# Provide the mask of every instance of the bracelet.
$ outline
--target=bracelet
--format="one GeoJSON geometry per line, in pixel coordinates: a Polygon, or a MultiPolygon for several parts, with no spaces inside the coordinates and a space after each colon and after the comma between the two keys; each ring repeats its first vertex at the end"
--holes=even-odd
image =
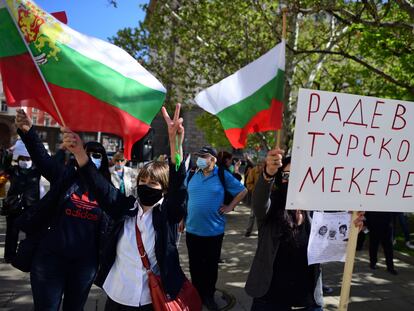
{"type": "Polygon", "coordinates": [[[266,171],[266,166],[265,164],[263,171],[263,173],[268,180],[270,180],[274,178],[275,178],[276,174],[277,174],[277,172],[273,175],[268,174],[266,171]]]}

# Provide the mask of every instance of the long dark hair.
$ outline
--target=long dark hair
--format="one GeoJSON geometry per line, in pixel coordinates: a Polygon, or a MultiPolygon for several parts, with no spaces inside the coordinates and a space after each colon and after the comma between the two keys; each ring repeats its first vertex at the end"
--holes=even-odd
{"type": "Polygon", "coordinates": [[[217,164],[220,168],[221,167],[225,169],[229,169],[228,168],[226,165],[226,161],[233,158],[233,155],[230,153],[226,151],[220,151],[218,154],[217,160],[217,164]]]}
{"type": "Polygon", "coordinates": [[[106,151],[102,144],[99,144],[101,143],[94,141],[90,141],[92,142],[88,142],[84,145],[84,149],[88,152],[94,152],[102,154],[102,160],[101,165],[99,169],[99,172],[110,182],[111,182],[111,178],[109,168],[109,162],[106,151]]]}

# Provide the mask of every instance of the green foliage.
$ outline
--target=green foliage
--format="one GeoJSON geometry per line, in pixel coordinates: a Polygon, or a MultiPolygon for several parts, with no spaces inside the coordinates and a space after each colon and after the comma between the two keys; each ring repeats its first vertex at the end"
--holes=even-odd
{"type": "MultiPolygon", "coordinates": [[[[391,1],[370,0],[366,1],[335,1],[296,0],[288,2],[288,42],[286,69],[286,87],[284,124],[285,142],[288,146],[292,138],[296,97],[299,88],[304,87],[382,97],[410,100],[414,100],[414,43],[413,28],[414,10],[405,0],[391,1]]],[[[219,81],[259,57],[280,41],[282,23],[278,0],[198,0],[183,0],[177,1],[157,0],[142,8],[147,11],[147,18],[134,29],[127,28],[119,31],[112,41],[125,49],[140,61],[162,81],[168,90],[167,105],[177,102],[192,104],[192,100],[198,91],[219,81]]],[[[217,147],[227,147],[228,143],[220,123],[215,117],[205,113],[197,118],[196,123],[211,144],[217,147]]],[[[263,149],[274,145],[274,133],[251,134],[248,141],[248,147],[263,149]]]]}
{"type": "Polygon", "coordinates": [[[224,133],[224,131],[218,118],[207,113],[202,113],[196,120],[196,126],[200,129],[205,133],[205,137],[209,144],[216,148],[227,148],[231,147],[224,133]]]}

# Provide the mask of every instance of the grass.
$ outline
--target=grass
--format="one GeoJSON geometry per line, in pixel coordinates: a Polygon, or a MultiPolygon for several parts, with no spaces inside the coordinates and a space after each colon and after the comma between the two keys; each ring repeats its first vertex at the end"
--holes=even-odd
{"type": "MultiPolygon", "coordinates": [[[[405,245],[405,240],[399,223],[397,220],[396,225],[396,230],[397,228],[396,235],[396,244],[394,245],[394,249],[401,252],[408,254],[414,257],[414,250],[408,249],[405,245]]],[[[411,242],[413,242],[414,244],[414,215],[410,214],[408,218],[409,230],[411,234],[411,242]]]]}
{"type": "MultiPolygon", "coordinates": [[[[396,243],[394,246],[394,250],[399,251],[406,254],[410,254],[409,255],[414,257],[414,250],[412,250],[406,247],[405,244],[405,240],[403,236],[401,235],[396,237],[396,243]]],[[[413,242],[413,238],[411,241],[413,242]]]]}

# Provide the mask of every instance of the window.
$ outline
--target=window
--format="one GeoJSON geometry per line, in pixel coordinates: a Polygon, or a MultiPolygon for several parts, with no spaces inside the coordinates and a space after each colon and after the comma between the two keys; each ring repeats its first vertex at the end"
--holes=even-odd
{"type": "Polygon", "coordinates": [[[38,117],[34,116],[32,118],[32,123],[35,125],[37,125],[37,118],[38,117]]]}
{"type": "Polygon", "coordinates": [[[38,130],[37,133],[40,139],[44,141],[47,139],[47,132],[45,131],[38,130]]]}
{"type": "Polygon", "coordinates": [[[7,112],[8,108],[6,102],[3,100],[1,100],[1,112],[7,112]]]}
{"type": "Polygon", "coordinates": [[[35,113],[39,112],[38,111],[38,109],[34,108],[33,108],[32,112],[35,113]]]}
{"type": "Polygon", "coordinates": [[[85,142],[96,141],[96,135],[94,134],[84,133],[83,137],[83,141],[85,142]]]}
{"type": "Polygon", "coordinates": [[[50,119],[47,117],[45,117],[44,124],[46,126],[50,126],[50,119]]]}

